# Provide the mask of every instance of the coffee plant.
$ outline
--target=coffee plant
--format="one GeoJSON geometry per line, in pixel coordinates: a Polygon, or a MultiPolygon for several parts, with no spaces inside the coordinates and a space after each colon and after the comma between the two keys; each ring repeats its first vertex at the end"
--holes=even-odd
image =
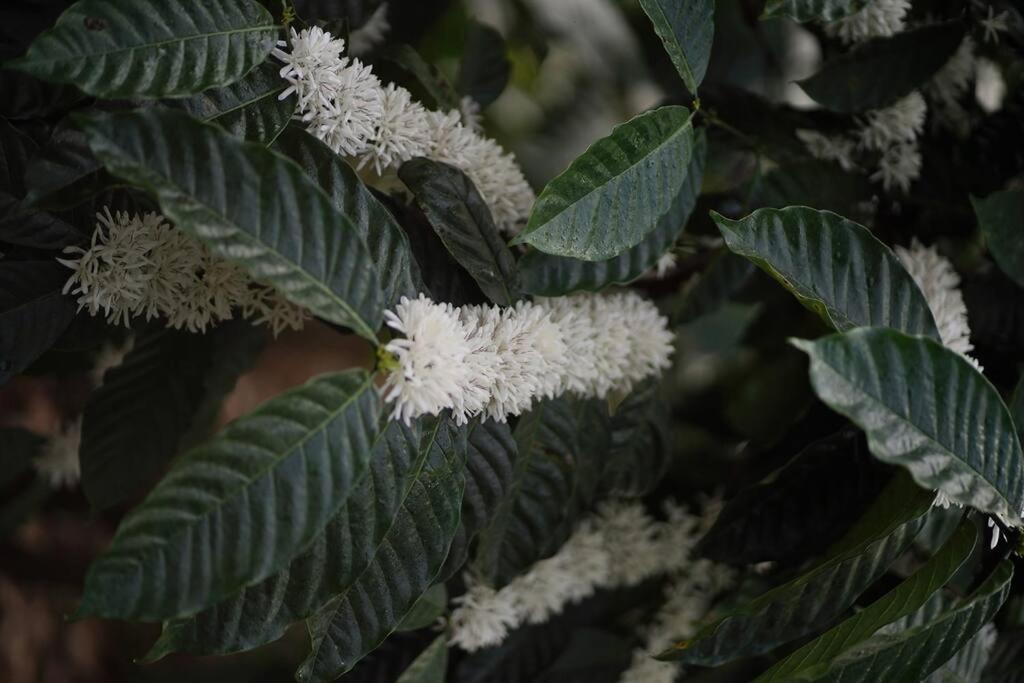
{"type": "Polygon", "coordinates": [[[8,406],[0,435],[0,527],[7,538],[53,505],[116,528],[81,578],[68,619],[137,623],[149,642],[116,649],[118,680],[150,680],[172,661],[178,680],[199,680],[210,655],[245,653],[230,680],[278,680],[283,660],[298,680],[439,681],[1012,681],[1024,678],[1024,597],[1013,578],[1024,513],[1024,383],[1024,9],[1009,0],[562,0],[338,0],[33,0],[6,9],[0,114],[0,382],[22,387],[48,381],[78,388],[52,429],[33,428],[8,406]],[[232,399],[276,347],[297,364],[326,343],[350,350],[340,370],[310,371],[239,409],[232,399]]]}

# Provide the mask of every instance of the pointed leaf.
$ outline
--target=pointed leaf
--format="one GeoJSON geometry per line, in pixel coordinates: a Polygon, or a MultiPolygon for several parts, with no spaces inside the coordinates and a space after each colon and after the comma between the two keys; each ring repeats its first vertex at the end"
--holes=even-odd
{"type": "Polygon", "coordinates": [[[377,426],[378,400],[370,379],[363,370],[324,375],[277,397],[222,430],[213,440],[185,454],[141,505],[123,520],[109,549],[90,567],[79,614],[146,621],[187,616],[275,573],[312,542],[344,502],[366,468],[377,426]]]}
{"type": "Polygon", "coordinates": [[[613,258],[605,261],[586,261],[569,257],[552,255],[536,250],[526,253],[518,263],[522,273],[524,290],[534,295],[557,296],[580,290],[597,291],[612,284],[625,284],[643,275],[656,265],[660,257],[671,248],[682,232],[695,206],[701,188],[706,148],[706,135],[702,130],[696,132],[693,152],[683,186],[669,210],[659,218],[655,229],[639,243],[613,258]]]}
{"type": "Polygon", "coordinates": [[[72,297],[63,295],[61,290],[69,275],[70,270],[53,260],[31,261],[18,261],[0,260],[0,385],[26,368],[37,358],[50,348],[75,317],[76,306],[72,297]]]}
{"type": "Polygon", "coordinates": [[[466,34],[466,41],[458,77],[458,90],[462,95],[471,97],[482,109],[494,102],[506,87],[511,73],[511,64],[506,55],[506,43],[501,33],[491,26],[475,21],[470,21],[466,34]]]}
{"type": "Polygon", "coordinates": [[[449,419],[441,418],[442,423],[424,466],[424,471],[395,517],[382,544],[370,563],[349,587],[307,622],[313,650],[296,673],[297,680],[331,681],[348,671],[363,657],[378,646],[395,630],[436,578],[443,564],[459,521],[459,512],[463,491],[466,450],[464,430],[460,432],[449,419]]]}
{"type": "Polygon", "coordinates": [[[913,28],[890,37],[878,38],[862,43],[853,49],[828,62],[814,75],[798,83],[811,98],[828,109],[842,113],[856,113],[887,106],[925,84],[955,53],[964,35],[964,24],[958,20],[913,28]]]}
{"type": "Polygon", "coordinates": [[[534,206],[527,225],[514,243],[526,242],[547,253],[594,261],[610,259],[638,243],[658,226],[659,219],[668,211],[684,184],[693,150],[694,136],[690,113],[685,107],[667,106],[640,115],[616,127],[609,136],[597,141],[562,173],[546,186],[534,206]]]}
{"type": "Polygon", "coordinates": [[[868,4],[868,0],[768,0],[760,19],[765,19],[777,17],[789,17],[799,22],[819,21],[824,22],[832,22],[860,11],[868,4]]]}
{"type": "Polygon", "coordinates": [[[706,71],[709,60],[714,32],[714,0],[640,0],[641,6],[650,19],[672,62],[690,93],[695,95],[706,71]]]}
{"type": "Polygon", "coordinates": [[[942,491],[951,500],[1016,522],[1024,506],[1024,457],[1011,417],[995,388],[965,358],[930,339],[907,336],[893,330],[870,328],[826,337],[816,342],[796,341],[792,343],[811,356],[810,373],[813,389],[823,401],[866,431],[871,452],[882,461],[906,468],[921,486],[942,491]]]}
{"type": "Polygon", "coordinates": [[[492,302],[504,306],[512,305],[519,296],[520,283],[515,258],[498,232],[487,205],[469,178],[455,167],[424,158],[416,158],[403,164],[399,170],[399,177],[414,195],[418,204],[451,255],[469,273],[492,302]]]}
{"type": "Polygon", "coordinates": [[[448,652],[446,637],[442,634],[435,639],[416,659],[397,680],[396,683],[443,683],[446,679],[448,652]]]}
{"type": "Polygon", "coordinates": [[[907,549],[922,526],[934,495],[920,490],[905,476],[897,476],[882,492],[865,514],[830,551],[823,562],[808,572],[756,598],[748,604],[733,611],[717,622],[702,629],[691,639],[677,644],[659,657],[666,659],[677,659],[687,663],[712,666],[741,657],[766,652],[779,645],[820,629],[841,614],[907,549]]]}
{"type": "Polygon", "coordinates": [[[972,197],[971,199],[980,229],[984,235],[990,252],[1002,271],[1024,288],[1024,242],[1021,238],[1024,233],[1024,190],[1007,190],[994,193],[983,199],[972,197]]]}
{"type": "Polygon", "coordinates": [[[819,315],[834,328],[841,331],[860,326],[886,326],[912,334],[922,334],[938,338],[938,332],[924,296],[894,254],[865,228],[834,213],[802,207],[789,207],[784,209],[761,209],[738,221],[728,220],[716,213],[711,213],[731,250],[749,259],[778,281],[798,298],[802,304],[819,315]]]}
{"type": "Polygon", "coordinates": [[[270,13],[254,0],[205,0],[200,3],[184,3],[179,0],[80,0],[60,16],[55,26],[37,37],[23,57],[6,65],[51,82],[72,84],[88,94],[111,98],[183,96],[234,82],[266,58],[276,37],[276,28],[270,13]]]}
{"type": "Polygon", "coordinates": [[[111,172],[157,195],[163,213],[180,228],[203,240],[215,254],[237,261],[255,279],[274,286],[286,297],[324,319],[345,326],[372,341],[383,317],[381,283],[366,244],[350,220],[333,208],[329,199],[295,163],[254,143],[245,143],[212,125],[200,123],[183,112],[154,108],[145,111],[77,117],[77,121],[88,136],[92,150],[111,172]]]}

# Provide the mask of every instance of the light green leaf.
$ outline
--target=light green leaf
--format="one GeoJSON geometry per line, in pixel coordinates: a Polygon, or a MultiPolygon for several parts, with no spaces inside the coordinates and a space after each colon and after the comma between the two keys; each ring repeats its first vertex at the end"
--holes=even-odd
{"type": "Polygon", "coordinates": [[[682,232],[696,204],[700,190],[706,150],[706,137],[702,129],[695,133],[694,148],[684,184],[669,210],[659,218],[655,229],[639,243],[611,259],[602,261],[589,261],[548,254],[538,250],[529,251],[519,261],[525,291],[535,295],[558,296],[581,290],[596,291],[613,284],[625,284],[638,278],[655,266],[660,258],[671,248],[682,232]]]}
{"type": "Polygon", "coordinates": [[[694,144],[694,136],[690,113],[685,107],[667,106],[640,115],[616,127],[609,136],[597,141],[544,189],[534,206],[526,228],[513,243],[529,243],[543,252],[592,261],[607,260],[634,246],[657,227],[659,219],[669,210],[685,182],[694,144]]]}
{"type": "Polygon", "coordinates": [[[828,663],[847,650],[875,634],[879,629],[920,609],[931,595],[940,590],[970,556],[979,537],[973,524],[965,521],[935,555],[909,578],[871,605],[805,645],[779,662],[759,677],[758,682],[803,680],[803,674],[828,663]]]}
{"type": "Polygon", "coordinates": [[[1024,190],[1007,190],[994,193],[983,199],[972,197],[971,199],[980,229],[984,235],[990,252],[1002,271],[1024,288],[1024,190]]]}
{"type": "Polygon", "coordinates": [[[1024,456],[1011,418],[996,389],[965,358],[930,339],[909,336],[889,329],[867,328],[827,337],[814,342],[794,339],[793,344],[810,355],[810,377],[815,392],[827,405],[849,418],[867,433],[870,451],[882,461],[906,468],[921,486],[942,491],[950,500],[1016,522],[1024,505],[1024,456]]]}
{"type": "Polygon", "coordinates": [[[695,95],[706,71],[710,56],[714,32],[714,0],[640,0],[640,5],[651,21],[672,62],[690,93],[695,95]]]}
{"type": "Polygon", "coordinates": [[[227,85],[237,80],[267,57],[277,35],[270,13],[254,0],[206,0],[186,3],[179,0],[80,0],[61,15],[54,27],[44,32],[33,42],[25,56],[7,64],[43,80],[71,84],[92,95],[110,98],[167,97],[185,96],[213,87],[227,85]]]}
{"type": "Polygon", "coordinates": [[[790,207],[783,209],[761,209],[735,222],[713,212],[712,216],[732,251],[749,259],[791,291],[802,304],[819,315],[839,332],[861,326],[886,326],[912,334],[920,334],[938,338],[938,332],[924,296],[892,251],[863,227],[834,213],[802,207],[790,207]]]}
{"type": "Polygon", "coordinates": [[[807,22],[811,21],[830,22],[838,20],[855,13],[867,6],[869,0],[768,0],[760,19],[765,19],[777,17],[789,17],[799,22],[807,22]]]}
{"type": "Polygon", "coordinates": [[[766,652],[784,643],[820,629],[841,614],[907,549],[922,526],[934,495],[918,489],[909,478],[900,474],[884,489],[867,512],[827,554],[825,560],[808,572],[760,596],[698,632],[692,639],[678,643],[658,658],[677,659],[687,663],[712,666],[741,657],[766,652]]]}
{"type": "Polygon", "coordinates": [[[165,215],[180,228],[203,240],[214,253],[242,264],[254,279],[272,285],[289,299],[331,322],[347,326],[372,341],[383,317],[381,282],[366,244],[350,220],[333,208],[329,199],[295,163],[255,143],[246,143],[212,125],[200,123],[183,112],[153,108],[147,111],[82,116],[76,119],[89,138],[91,149],[111,172],[155,194],[165,215]]]}
{"type": "Polygon", "coordinates": [[[398,679],[395,683],[443,683],[446,679],[448,652],[446,637],[442,634],[435,639],[414,661],[398,679]]]}
{"type": "Polygon", "coordinates": [[[377,426],[379,402],[370,377],[362,370],[324,375],[271,400],[252,413],[233,422],[209,442],[183,455],[143,503],[123,520],[109,549],[90,567],[79,614],[150,621],[190,615],[274,574],[317,538],[365,472],[377,426]]]}

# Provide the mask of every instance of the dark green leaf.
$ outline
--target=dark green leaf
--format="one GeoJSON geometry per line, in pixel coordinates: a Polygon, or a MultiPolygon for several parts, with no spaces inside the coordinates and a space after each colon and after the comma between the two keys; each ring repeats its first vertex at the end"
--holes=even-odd
{"type": "Polygon", "coordinates": [[[505,88],[511,72],[511,65],[505,53],[506,45],[503,36],[495,29],[488,25],[473,21],[467,28],[466,41],[458,79],[458,89],[461,94],[471,97],[482,109],[494,102],[505,88]]]}
{"type": "Polygon", "coordinates": [[[683,186],[669,210],[659,219],[656,228],[638,244],[611,259],[603,261],[586,261],[569,257],[552,255],[536,250],[526,253],[518,263],[522,273],[525,291],[535,295],[556,296],[580,290],[596,291],[612,284],[624,284],[641,276],[657,264],[658,259],[670,249],[683,230],[695,205],[700,191],[706,148],[706,139],[704,131],[696,131],[693,153],[683,186]]]}
{"type": "Polygon", "coordinates": [[[609,136],[597,141],[562,173],[547,185],[535,203],[526,227],[514,243],[529,243],[543,252],[592,261],[607,260],[637,244],[658,226],[658,221],[671,207],[686,181],[694,144],[694,135],[689,111],[685,107],[667,106],[640,115],[616,127],[609,136]]]}
{"type": "Polygon", "coordinates": [[[398,626],[435,579],[443,564],[459,521],[459,513],[463,491],[466,450],[464,430],[458,431],[447,417],[442,419],[422,472],[404,504],[393,519],[384,541],[371,561],[349,586],[307,622],[313,650],[296,673],[297,680],[333,680],[349,670],[364,656],[382,643],[398,626]]]}
{"type": "Polygon", "coordinates": [[[410,631],[425,628],[436,623],[446,610],[448,598],[444,583],[436,583],[420,596],[412,608],[406,615],[396,630],[401,631],[410,631]]]}
{"type": "Polygon", "coordinates": [[[910,577],[874,603],[802,647],[778,663],[759,677],[757,682],[804,680],[803,674],[824,666],[847,650],[868,639],[885,625],[914,613],[924,605],[927,599],[943,586],[969,558],[976,544],[978,535],[973,524],[964,522],[936,554],[910,577]]]}
{"type": "Polygon", "coordinates": [[[641,6],[650,19],[672,62],[690,93],[695,95],[707,69],[714,33],[714,0],[640,0],[641,6]]]}
{"type": "Polygon", "coordinates": [[[925,84],[955,53],[964,35],[964,24],[958,20],[914,28],[890,37],[877,38],[864,43],[828,62],[814,75],[798,83],[811,98],[828,109],[843,113],[856,113],[887,106],[925,84]]]}
{"type": "Polygon", "coordinates": [[[672,311],[671,319],[673,324],[686,324],[723,307],[750,279],[757,270],[750,261],[738,256],[727,250],[722,250],[711,261],[702,273],[688,281],[672,311]]]}
{"type": "Polygon", "coordinates": [[[448,648],[445,635],[442,634],[435,639],[417,658],[403,674],[397,679],[396,683],[443,683],[446,679],[448,652],[448,648]]]}
{"type": "Polygon", "coordinates": [[[844,171],[836,163],[818,160],[811,160],[787,164],[774,169],[761,178],[751,198],[751,203],[756,206],[782,208],[793,205],[810,206],[843,214],[855,211],[866,196],[871,196],[874,191],[867,177],[862,173],[844,171]]]}
{"type": "Polygon", "coordinates": [[[83,93],[72,85],[57,85],[46,83],[27,74],[0,67],[0,92],[6,93],[4,98],[0,98],[0,116],[14,120],[27,120],[52,116],[73,106],[84,98],[83,93]]]}
{"type": "Polygon", "coordinates": [[[405,79],[407,87],[417,95],[421,94],[433,102],[425,101],[423,97],[415,97],[431,109],[442,111],[459,110],[460,106],[459,97],[455,89],[439,69],[425,60],[414,48],[406,44],[401,44],[390,47],[382,53],[382,59],[392,63],[415,81],[409,82],[405,79]]]}
{"type": "Polygon", "coordinates": [[[166,2],[162,0],[80,0],[61,15],[54,27],[36,38],[25,56],[6,65],[47,81],[72,84],[89,94],[104,97],[169,97],[189,95],[209,88],[233,83],[266,58],[277,35],[270,13],[254,0],[205,0],[200,3],[166,2]]]}
{"type": "Polygon", "coordinates": [[[834,213],[802,207],[790,207],[783,209],[761,209],[738,221],[729,220],[717,214],[712,214],[730,250],[749,259],[791,291],[803,305],[818,314],[834,328],[841,331],[860,326],[886,326],[913,334],[923,334],[938,338],[938,333],[925,297],[894,254],[865,228],[834,213]]]}
{"type": "Polygon", "coordinates": [[[909,477],[898,476],[881,493],[867,512],[828,553],[824,561],[808,572],[756,598],[748,604],[734,610],[718,621],[702,629],[691,640],[680,642],[660,656],[667,659],[678,659],[687,663],[712,666],[741,657],[766,652],[779,645],[820,629],[841,614],[907,549],[922,526],[934,496],[915,487],[909,477]]]}
{"type": "Polygon", "coordinates": [[[112,183],[112,179],[102,171],[102,166],[91,153],[86,137],[81,131],[63,120],[56,128],[50,138],[26,169],[27,202],[37,207],[60,210],[74,206],[90,198],[112,183]]]}
{"type": "Polygon", "coordinates": [[[990,252],[1003,271],[1019,285],[1024,287],[1024,222],[1024,190],[1007,190],[994,193],[983,199],[972,197],[972,202],[980,229],[984,235],[990,252]]]}
{"type": "Polygon", "coordinates": [[[486,204],[469,178],[459,170],[445,164],[424,158],[417,158],[403,164],[399,170],[399,177],[411,191],[436,232],[454,259],[465,268],[492,302],[505,306],[513,304],[519,295],[519,276],[514,257],[499,234],[486,204]]]}
{"type": "Polygon", "coordinates": [[[890,329],[868,328],[826,337],[815,342],[796,340],[792,342],[811,356],[810,371],[812,385],[819,398],[866,431],[871,452],[882,461],[905,467],[922,487],[941,490],[951,500],[1016,522],[1024,508],[1024,459],[1011,417],[995,388],[965,358],[930,339],[908,336],[890,329]]]}
{"type": "Polygon", "coordinates": [[[762,19],[777,17],[789,17],[799,22],[819,21],[824,22],[830,22],[835,21],[859,11],[867,5],[869,0],[768,0],[761,16],[762,19]]]}
{"type": "Polygon", "coordinates": [[[207,90],[191,98],[180,101],[180,106],[197,118],[217,124],[235,136],[251,141],[260,142],[269,146],[286,127],[296,108],[296,97],[278,98],[288,84],[280,77],[278,64],[265,62],[252,70],[239,81],[219,88],[207,90]]]}
{"type": "Polygon", "coordinates": [[[714,561],[744,565],[767,561],[791,561],[819,551],[852,522],[865,501],[878,491],[882,474],[873,464],[860,435],[853,430],[846,430],[809,445],[782,468],[772,473],[763,481],[741,491],[727,503],[711,528],[700,542],[698,552],[714,561]]]}
{"type": "Polygon", "coordinates": [[[49,349],[75,316],[76,306],[72,297],[63,295],[61,290],[71,272],[54,260],[30,261],[18,261],[0,260],[0,385],[26,368],[37,358],[49,349]]]}
{"type": "Polygon", "coordinates": [[[338,512],[366,468],[377,427],[378,399],[369,376],[361,370],[321,376],[264,404],[252,413],[228,425],[213,440],[183,455],[149,496],[121,524],[109,549],[90,568],[79,614],[148,620],[187,616],[277,572],[320,535],[327,522],[338,512]]]}
{"type": "Polygon", "coordinates": [[[26,207],[25,203],[0,190],[0,242],[8,244],[43,249],[60,249],[64,247],[79,244],[85,240],[85,236],[68,223],[49,213],[26,207]]]}
{"type": "Polygon", "coordinates": [[[154,108],[146,111],[78,117],[77,121],[89,138],[90,146],[109,171],[156,194],[164,214],[180,228],[203,240],[215,254],[237,261],[256,280],[275,286],[283,295],[329,321],[347,326],[372,341],[383,317],[380,278],[365,243],[350,219],[333,208],[329,199],[295,163],[255,143],[245,143],[214,126],[198,122],[183,112],[154,108]]]}
{"type": "Polygon", "coordinates": [[[640,497],[654,490],[666,473],[671,463],[671,452],[668,432],[669,406],[659,394],[657,382],[648,381],[634,389],[616,409],[610,420],[609,449],[603,471],[604,488],[615,496],[640,497]]]}
{"type": "Polygon", "coordinates": [[[24,198],[26,192],[25,177],[26,169],[31,159],[38,152],[38,145],[29,137],[14,127],[4,119],[0,119],[0,190],[18,199],[24,198]]]}
{"type": "Polygon", "coordinates": [[[349,165],[322,142],[298,126],[292,125],[287,127],[274,144],[274,149],[295,161],[327,194],[336,210],[348,218],[365,241],[383,281],[386,307],[391,307],[403,296],[413,297],[425,290],[419,269],[412,256],[408,238],[400,225],[384,205],[369,191],[349,165]]]}

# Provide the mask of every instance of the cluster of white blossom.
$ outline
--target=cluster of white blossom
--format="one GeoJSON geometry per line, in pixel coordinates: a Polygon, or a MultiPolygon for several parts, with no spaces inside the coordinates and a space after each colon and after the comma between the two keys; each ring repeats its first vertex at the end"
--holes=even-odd
{"type": "Polygon", "coordinates": [[[33,465],[38,474],[46,480],[53,489],[75,486],[80,479],[80,467],[79,452],[81,437],[82,418],[80,417],[66,424],[56,433],[50,436],[43,445],[40,452],[33,460],[33,465]]]}
{"type": "Polygon", "coordinates": [[[382,42],[391,28],[388,18],[388,3],[383,1],[361,26],[351,31],[349,35],[349,52],[356,56],[363,55],[369,52],[382,42]]]}
{"type": "Polygon", "coordinates": [[[906,16],[911,4],[909,0],[871,0],[863,9],[851,15],[826,24],[825,29],[828,34],[837,37],[845,43],[857,43],[878,37],[889,37],[904,30],[906,16]]]}
{"type": "Polygon", "coordinates": [[[497,224],[508,232],[517,232],[531,209],[535,196],[513,156],[477,131],[476,110],[464,101],[465,118],[462,111],[437,112],[428,110],[413,99],[408,91],[393,84],[383,85],[370,68],[357,59],[344,56],[345,42],[315,26],[297,33],[293,28],[289,42],[281,41],[273,53],[284,65],[280,73],[289,84],[280,97],[297,96],[299,118],[307,124],[308,130],[340,154],[357,159],[359,168],[369,165],[379,174],[392,170],[413,157],[425,157],[449,164],[466,173],[490,208],[497,224]]]}
{"type": "Polygon", "coordinates": [[[926,87],[926,91],[935,108],[935,123],[943,126],[965,138],[970,132],[970,119],[968,113],[962,103],[963,98],[969,89],[975,75],[976,67],[975,44],[970,36],[965,36],[957,50],[945,65],[939,70],[926,87]]]}
{"type": "Polygon", "coordinates": [[[665,319],[653,304],[631,291],[607,295],[582,295],[517,303],[513,307],[479,306],[454,307],[450,304],[434,302],[422,294],[416,299],[403,298],[393,311],[384,312],[388,326],[403,336],[391,340],[384,349],[392,355],[397,366],[387,377],[383,397],[394,404],[393,416],[407,422],[415,417],[450,409],[459,424],[479,414],[500,421],[528,410],[534,401],[568,392],[585,397],[604,398],[615,392],[626,393],[637,383],[668,368],[674,339],[665,319]]]}
{"type": "Polygon", "coordinates": [[[655,520],[638,502],[608,501],[599,506],[597,512],[583,522],[555,555],[540,561],[498,591],[467,574],[467,592],[453,601],[456,605],[450,619],[450,642],[468,651],[496,646],[520,625],[542,623],[562,612],[565,607],[593,595],[597,590],[630,587],[658,575],[702,572],[706,568],[690,561],[690,551],[705,528],[701,517],[688,512],[673,503],[666,504],[666,521],[655,520]]]}
{"type": "Polygon", "coordinates": [[[128,326],[133,317],[145,315],[146,319],[164,316],[171,327],[201,332],[213,323],[231,318],[236,308],[241,308],[245,315],[271,327],[275,334],[287,328],[300,329],[306,316],[304,309],[290,302],[273,289],[253,282],[242,268],[214,255],[201,243],[182,231],[173,229],[160,214],[131,215],[125,212],[112,213],[107,209],[97,214],[98,222],[88,248],[66,247],[65,254],[73,257],[58,260],[73,271],[62,291],[77,298],[78,306],[94,316],[102,313],[110,323],[128,326]]]}

